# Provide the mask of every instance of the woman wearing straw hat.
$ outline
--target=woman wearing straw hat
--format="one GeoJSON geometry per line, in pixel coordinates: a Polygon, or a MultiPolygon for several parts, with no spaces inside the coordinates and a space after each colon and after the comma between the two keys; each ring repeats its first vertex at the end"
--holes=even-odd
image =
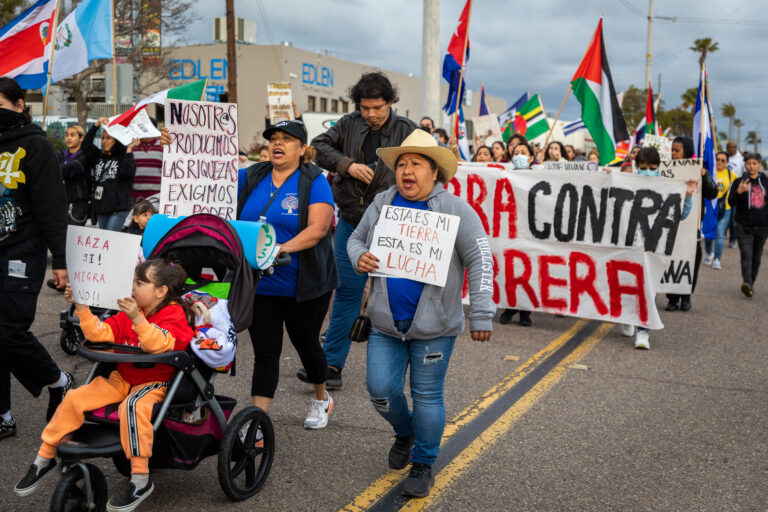
{"type": "Polygon", "coordinates": [[[444,381],[455,339],[465,328],[462,304],[462,286],[467,268],[471,303],[469,314],[471,338],[481,342],[490,339],[495,307],[492,300],[493,261],[485,231],[475,211],[462,199],[447,192],[442,185],[452,179],[457,170],[457,161],[450,149],[438,146],[434,139],[423,130],[416,130],[405,139],[400,147],[380,148],[378,153],[382,161],[396,173],[396,185],[377,195],[349,240],[347,248],[350,259],[360,273],[375,272],[379,267],[378,260],[370,251],[374,228],[385,204],[459,216],[460,220],[445,287],[441,287],[401,278],[372,277],[370,297],[367,312],[372,326],[367,349],[367,387],[374,407],[395,428],[396,440],[389,452],[389,466],[394,469],[403,469],[410,460],[413,464],[402,491],[405,496],[420,497],[428,495],[434,481],[431,468],[438,455],[440,442],[445,423],[445,408],[443,398],[444,381]],[[403,389],[406,370],[409,365],[413,411],[409,409],[403,389]]]}

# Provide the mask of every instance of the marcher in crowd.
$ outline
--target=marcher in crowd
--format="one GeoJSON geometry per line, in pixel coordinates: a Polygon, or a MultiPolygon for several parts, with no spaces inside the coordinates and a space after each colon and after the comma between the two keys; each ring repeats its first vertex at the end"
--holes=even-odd
{"type": "MultiPolygon", "coordinates": [[[[152,138],[141,138],[138,143],[133,149],[133,156],[135,163],[135,174],[133,180],[133,189],[132,196],[134,201],[138,199],[147,199],[160,193],[160,188],[162,172],[163,149],[157,137],[152,138]]],[[[153,117],[150,120],[156,128],[158,123],[153,117]]]]}
{"type": "MultiPolygon", "coordinates": [[[[638,175],[647,176],[659,176],[658,168],[661,162],[660,156],[657,149],[653,147],[644,147],[638,152],[635,163],[636,171],[638,175]]],[[[638,349],[650,350],[650,329],[638,325],[636,335],[634,325],[624,325],[622,329],[622,335],[629,337],[635,335],[634,347],[638,349]]],[[[682,221],[688,217],[692,209],[692,194],[696,191],[697,180],[690,180],[686,182],[686,194],[680,220],[682,221]]],[[[635,241],[635,245],[642,245],[643,241],[641,236],[636,236],[635,241]]],[[[631,172],[631,166],[628,165],[621,170],[624,171],[626,167],[627,172],[631,172]]]]}
{"type": "MultiPolygon", "coordinates": [[[[320,167],[337,173],[333,181],[333,195],[339,211],[339,217],[334,236],[334,252],[340,278],[340,285],[334,295],[330,321],[323,348],[329,365],[327,385],[332,390],[342,387],[341,377],[351,343],[349,332],[354,321],[360,314],[362,298],[367,278],[356,273],[346,251],[347,241],[375,196],[391,186],[395,179],[394,172],[381,162],[376,153],[377,148],[398,145],[417,127],[412,121],[397,114],[391,106],[399,100],[398,92],[383,72],[364,73],[360,79],[349,91],[349,97],[360,108],[338,120],[329,130],[313,139],[312,144],[317,151],[317,162],[320,167]]],[[[308,381],[307,370],[302,369],[296,374],[299,379],[308,381]]]]}
{"type": "Polygon", "coordinates": [[[265,162],[269,160],[269,154],[268,145],[261,145],[256,147],[255,153],[259,155],[259,162],[265,162]]]}
{"type": "Polygon", "coordinates": [[[707,254],[704,260],[704,264],[712,265],[713,269],[721,269],[721,259],[725,243],[725,234],[731,220],[732,210],[728,197],[732,184],[739,177],[727,168],[728,156],[726,152],[721,151],[716,154],[716,181],[718,189],[718,199],[717,203],[718,219],[718,223],[715,240],[705,238],[705,250],[707,254]]]}
{"type": "MultiPolygon", "coordinates": [[[[738,150],[737,142],[731,140],[726,143],[726,152],[728,155],[728,169],[735,173],[737,177],[741,177],[745,171],[745,163],[743,155],[738,150]]],[[[735,231],[735,215],[731,215],[730,222],[728,227],[729,237],[729,248],[735,248],[737,244],[737,239],[735,231]]]]}
{"type": "Polygon", "coordinates": [[[430,134],[430,135],[434,133],[434,122],[429,116],[425,116],[421,118],[419,124],[419,128],[420,128],[430,134]]]}
{"type": "Polygon", "coordinates": [[[254,363],[251,392],[253,404],[267,411],[277,388],[284,327],[305,368],[307,380],[314,385],[315,393],[304,426],[309,429],[320,429],[327,425],[334,402],[326,390],[327,360],[319,340],[320,330],[328,309],[333,289],[338,286],[338,275],[334,259],[330,227],[333,218],[334,204],[331,189],[320,168],[304,160],[308,146],[306,129],[301,121],[283,121],[270,127],[263,135],[269,140],[270,159],[239,171],[238,220],[258,221],[263,216],[274,226],[280,251],[292,255],[291,265],[277,267],[272,275],[262,277],[257,286],[252,324],[249,330],[254,352],[254,363]]]}
{"type": "Polygon", "coordinates": [[[90,128],[85,137],[82,146],[88,162],[91,187],[91,201],[92,215],[95,215],[100,228],[115,231],[120,231],[131,210],[133,203],[132,196],[133,182],[136,166],[132,151],[138,145],[139,140],[135,138],[127,148],[103,130],[101,134],[101,149],[97,148],[93,142],[99,127],[108,125],[109,119],[103,116],[90,128]]]}
{"type": "MultiPolygon", "coordinates": [[[[513,151],[513,155],[511,160],[516,170],[526,170],[530,169],[534,162],[533,149],[523,136],[518,142],[513,151]]],[[[499,318],[499,323],[506,325],[512,323],[514,316],[519,313],[519,325],[527,327],[532,326],[531,312],[525,310],[508,308],[503,311],[499,318]]]]}
{"type": "Polygon", "coordinates": [[[588,161],[599,163],[599,151],[595,148],[593,148],[593,149],[589,151],[587,158],[588,161]]]}
{"type": "Polygon", "coordinates": [[[768,233],[768,178],[762,171],[762,160],[760,155],[756,153],[746,153],[745,158],[745,173],[733,182],[728,198],[735,211],[735,230],[737,235],[741,260],[742,285],[741,289],[745,296],[752,297],[754,293],[754,285],[760,265],[764,247],[768,233]]]}
{"type": "Polygon", "coordinates": [[[247,167],[250,164],[248,156],[246,152],[242,150],[239,150],[238,155],[238,162],[239,168],[247,167]]]}
{"type": "Polygon", "coordinates": [[[521,142],[529,143],[528,142],[524,135],[518,133],[514,133],[506,143],[507,158],[510,163],[512,160],[513,153],[515,146],[521,142]]]}
{"type": "Polygon", "coordinates": [[[573,161],[576,156],[576,154],[575,150],[573,146],[569,144],[564,146],[565,150],[564,155],[563,155],[567,161],[573,161]]]}
{"type": "Polygon", "coordinates": [[[53,278],[57,287],[65,287],[68,281],[65,254],[67,223],[66,196],[56,152],[40,127],[33,123],[25,105],[25,93],[14,79],[0,76],[0,166],[8,172],[5,179],[0,181],[0,439],[15,435],[17,427],[11,412],[11,373],[36,398],[46,386],[50,394],[46,419],[50,419],[73,381],[69,373],[61,371],[48,352],[29,330],[35,318],[38,297],[46,273],[48,249],[52,255],[53,278]]]}
{"type": "MultiPolygon", "coordinates": [[[[671,155],[673,160],[693,158],[694,154],[694,148],[693,141],[687,137],[678,137],[673,140],[671,155]]],[[[716,184],[714,180],[703,167],[701,171],[702,179],[701,196],[702,194],[701,215],[703,215],[705,210],[705,201],[715,199],[718,193],[716,184]]],[[[686,312],[690,310],[692,306],[691,299],[691,294],[667,294],[668,303],[665,308],[666,311],[671,311],[680,310],[686,312]]],[[[697,235],[697,246],[693,276],[692,283],[692,294],[695,290],[700,266],[702,259],[701,236],[701,230],[699,229],[697,235]]]]}
{"type": "Polygon", "coordinates": [[[434,482],[432,467],[438,455],[445,422],[444,383],[456,336],[464,330],[465,322],[461,296],[465,273],[467,268],[470,298],[469,319],[472,340],[481,342],[490,340],[494,310],[491,291],[481,285],[482,278],[491,278],[482,268],[491,260],[486,234],[476,213],[465,201],[447,192],[443,185],[452,179],[457,169],[457,161],[449,149],[440,147],[426,134],[417,130],[398,147],[382,148],[378,153],[387,166],[395,169],[397,185],[378,195],[351,237],[348,246],[349,257],[359,272],[372,272],[378,269],[379,260],[370,252],[374,230],[383,207],[392,205],[454,215],[461,218],[445,287],[426,284],[408,279],[373,277],[368,312],[372,327],[367,346],[367,366],[366,381],[371,400],[378,413],[393,426],[396,438],[388,454],[389,467],[402,470],[411,461],[413,465],[401,491],[404,496],[421,497],[428,495],[434,482]],[[404,392],[405,375],[410,365],[411,410],[404,392]]]}
{"type": "Polygon", "coordinates": [[[503,143],[499,141],[494,141],[492,144],[491,149],[494,162],[507,162],[508,160],[505,147],[503,143]]]}
{"type": "Polygon", "coordinates": [[[449,138],[447,133],[445,129],[440,128],[436,128],[433,133],[437,135],[438,135],[438,143],[441,144],[445,145],[447,148],[449,145],[449,138]]]}
{"type": "Polygon", "coordinates": [[[132,211],[132,218],[130,223],[122,229],[122,232],[139,235],[143,235],[147,224],[150,218],[157,212],[153,204],[148,199],[139,199],[134,204],[132,211]]]}
{"type": "Polygon", "coordinates": [[[479,146],[473,157],[472,161],[477,162],[486,163],[494,161],[493,156],[491,150],[488,146],[483,145],[479,146]]]}
{"type": "Polygon", "coordinates": [[[625,162],[629,162],[630,164],[635,161],[637,155],[642,148],[642,146],[638,145],[634,145],[630,150],[625,160],[625,162]]]}
{"type": "Polygon", "coordinates": [[[565,148],[561,142],[557,141],[552,141],[547,145],[544,158],[544,161],[548,161],[557,162],[566,160],[563,155],[565,154],[565,148]]]}

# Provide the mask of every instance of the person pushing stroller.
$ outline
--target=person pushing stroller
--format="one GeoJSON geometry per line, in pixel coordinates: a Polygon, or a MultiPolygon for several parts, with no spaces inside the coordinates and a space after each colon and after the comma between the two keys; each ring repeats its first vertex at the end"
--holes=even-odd
{"type": "MultiPolygon", "coordinates": [[[[97,377],[88,384],[69,392],[42,433],[42,444],[34,461],[14,489],[17,495],[26,496],[36,491],[40,483],[56,466],[56,448],[68,434],[78,429],[84,423],[84,413],[119,401],[120,435],[123,449],[131,465],[131,478],[122,492],[108,501],[107,510],[115,512],[133,511],[155,489],[149,478],[149,464],[154,436],[151,418],[154,404],[164,401],[167,382],[171,380],[175,371],[171,366],[160,364],[147,368],[139,368],[130,363],[119,363],[107,378],[97,377]]],[[[71,287],[67,287],[65,297],[75,305],[83,332],[88,341],[105,342],[141,347],[146,353],[155,354],[176,350],[185,350],[193,336],[193,316],[180,297],[186,280],[186,273],[182,267],[161,259],[151,259],[136,266],[132,296],[117,301],[121,312],[102,322],[90,312],[90,307],[74,302],[71,287]]]]}

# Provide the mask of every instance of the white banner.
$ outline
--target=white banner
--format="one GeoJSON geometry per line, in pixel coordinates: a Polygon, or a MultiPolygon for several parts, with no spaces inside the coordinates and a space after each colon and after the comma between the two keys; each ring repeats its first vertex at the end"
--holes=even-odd
{"type": "Polygon", "coordinates": [[[166,126],[170,131],[172,142],[163,146],[163,166],[160,199],[160,213],[175,217],[204,213],[209,213],[233,221],[236,215],[238,168],[238,121],[236,104],[168,99],[165,104],[166,126]]]}
{"type": "Polygon", "coordinates": [[[379,259],[379,270],[372,276],[405,278],[441,287],[445,286],[460,220],[458,216],[398,206],[385,205],[374,230],[373,243],[369,251],[379,259]]]}
{"type": "Polygon", "coordinates": [[[118,310],[117,299],[131,296],[134,277],[134,268],[139,260],[142,236],[112,231],[69,225],[67,231],[66,262],[74,300],[80,304],[118,310]]]}

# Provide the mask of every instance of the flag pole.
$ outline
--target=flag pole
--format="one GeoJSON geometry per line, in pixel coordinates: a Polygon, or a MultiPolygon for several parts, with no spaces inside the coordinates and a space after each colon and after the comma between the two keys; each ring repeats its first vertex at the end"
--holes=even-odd
{"type": "Polygon", "coordinates": [[[115,27],[114,4],[114,0],[111,0],[111,12],[112,22],[111,26],[112,30],[112,43],[113,57],[112,62],[113,80],[113,115],[117,116],[117,104],[118,100],[117,95],[117,88],[116,83],[117,79],[116,72],[116,63],[115,40],[115,27]]]}
{"type": "Polygon", "coordinates": [[[716,153],[719,149],[717,137],[717,132],[715,124],[714,117],[711,112],[711,103],[710,90],[709,86],[708,77],[705,76],[705,88],[707,99],[708,113],[710,121],[715,149],[716,153]]]}
{"type": "MultiPolygon", "coordinates": [[[[556,117],[550,129],[543,145],[543,149],[545,149],[560,116],[565,103],[572,89],[572,84],[569,84],[569,87],[559,109],[556,117]]],[[[545,118],[546,120],[546,113],[545,118]]]]}
{"type": "MultiPolygon", "coordinates": [[[[705,89],[702,93],[700,99],[701,103],[700,105],[701,109],[700,116],[700,125],[699,146],[698,157],[703,159],[703,154],[704,138],[703,134],[704,124],[704,114],[703,110],[705,98],[704,95],[706,92],[706,76],[705,65],[702,61],[701,70],[701,76],[704,81],[704,85],[705,89]]],[[[708,110],[706,115],[709,115],[708,110]]]]}
{"type": "Polygon", "coordinates": [[[51,54],[50,52],[48,71],[46,81],[46,90],[44,100],[43,120],[42,127],[45,131],[48,102],[48,98],[50,91],[51,80],[55,47],[56,39],[56,33],[58,25],[59,12],[60,4],[60,0],[57,0],[57,3],[54,18],[53,30],[47,35],[51,41],[51,54]]]}
{"type": "Polygon", "coordinates": [[[462,64],[460,70],[460,77],[457,94],[457,98],[455,110],[452,119],[452,125],[455,126],[455,118],[460,104],[462,93],[463,74],[466,63],[466,52],[468,44],[469,30],[471,18],[471,13],[473,2],[473,0],[469,0],[469,10],[467,20],[467,28],[465,32],[465,37],[462,55],[462,64]]]}

